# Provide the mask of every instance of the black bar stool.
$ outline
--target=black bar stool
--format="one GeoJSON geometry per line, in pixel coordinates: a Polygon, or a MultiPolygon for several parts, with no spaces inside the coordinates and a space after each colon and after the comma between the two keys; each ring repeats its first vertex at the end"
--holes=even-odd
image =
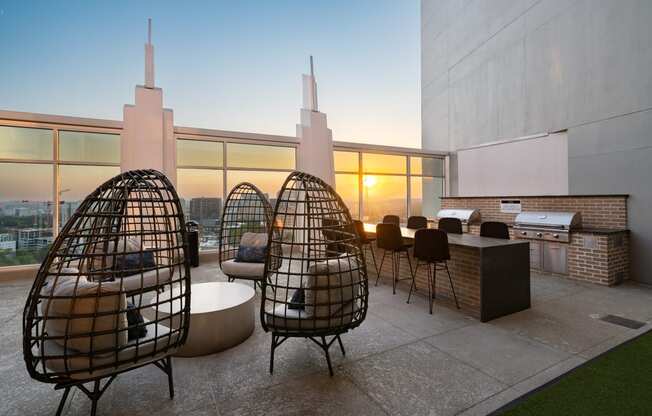
{"type": "Polygon", "coordinates": [[[423,216],[410,216],[408,219],[407,224],[407,228],[412,229],[420,229],[427,228],[428,224],[427,223],[427,218],[423,216]]]}
{"type": "Polygon", "coordinates": [[[373,242],[376,241],[376,237],[370,237],[365,231],[363,222],[358,220],[353,220],[354,225],[357,233],[358,233],[363,251],[368,248],[371,252],[372,257],[375,269],[377,273],[377,276],[379,276],[379,272],[375,257],[373,246],[373,242]]]}
{"type": "MultiPolygon", "coordinates": [[[[396,285],[398,281],[411,279],[410,277],[402,279],[399,278],[400,270],[400,257],[403,252],[407,258],[410,269],[410,274],[413,275],[410,257],[408,251],[413,244],[404,240],[401,234],[400,228],[397,224],[383,223],[376,226],[377,247],[384,250],[380,265],[378,272],[381,271],[385,256],[388,251],[392,253],[392,262],[393,294],[396,294],[396,285]]],[[[379,272],[376,280],[376,286],[380,276],[379,272]]]]}
{"type": "Polygon", "coordinates": [[[409,304],[413,288],[416,289],[416,283],[415,278],[419,265],[419,261],[426,263],[428,268],[428,285],[429,311],[432,315],[432,305],[436,292],[436,272],[445,270],[447,272],[456,306],[459,310],[459,304],[455,292],[451,276],[447,265],[447,261],[450,257],[447,233],[441,230],[435,229],[422,229],[416,231],[414,242],[414,255],[417,261],[414,272],[412,275],[412,282],[407,302],[409,304]]]}
{"type": "Polygon", "coordinates": [[[489,237],[503,239],[510,239],[509,231],[508,227],[505,223],[501,222],[490,222],[482,222],[480,230],[480,235],[484,237],[489,237]]]}
{"type": "Polygon", "coordinates": [[[396,224],[394,225],[400,226],[400,217],[396,215],[385,215],[382,222],[385,223],[396,224]]]}
{"type": "Polygon", "coordinates": [[[449,217],[439,218],[438,229],[453,234],[463,234],[461,219],[449,217]]]}

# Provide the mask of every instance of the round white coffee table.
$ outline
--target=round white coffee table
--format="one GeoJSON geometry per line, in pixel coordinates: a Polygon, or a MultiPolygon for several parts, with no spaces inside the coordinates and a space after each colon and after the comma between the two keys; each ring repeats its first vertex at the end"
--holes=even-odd
{"type": "MultiPolygon", "coordinates": [[[[251,287],[238,283],[216,282],[191,284],[190,326],[188,335],[185,345],[173,355],[184,357],[205,355],[221,351],[237,345],[247,339],[253,333],[255,322],[255,291],[251,287]]],[[[159,319],[169,315],[170,307],[169,302],[165,308],[158,309],[159,319]]],[[[178,312],[180,308],[180,300],[174,300],[172,304],[172,313],[178,312]]],[[[169,299],[170,293],[166,291],[160,295],[159,299],[167,297],[169,299]]],[[[156,304],[156,297],[151,303],[156,304]]]]}

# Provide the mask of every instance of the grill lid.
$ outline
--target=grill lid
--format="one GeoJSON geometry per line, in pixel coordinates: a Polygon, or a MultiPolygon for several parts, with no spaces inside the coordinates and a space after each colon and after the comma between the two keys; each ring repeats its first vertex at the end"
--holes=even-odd
{"type": "Polygon", "coordinates": [[[565,230],[575,229],[581,227],[581,214],[576,212],[520,212],[515,219],[515,227],[534,227],[553,228],[565,230]]]}
{"type": "Polygon", "coordinates": [[[438,212],[437,217],[440,218],[456,218],[460,219],[464,223],[470,223],[479,222],[480,218],[480,211],[476,209],[443,209],[438,212]]]}

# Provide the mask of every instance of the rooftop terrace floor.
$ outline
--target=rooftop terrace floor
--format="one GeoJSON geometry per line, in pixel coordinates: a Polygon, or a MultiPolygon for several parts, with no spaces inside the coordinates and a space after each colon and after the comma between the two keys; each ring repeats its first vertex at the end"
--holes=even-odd
{"type": "MultiPolygon", "coordinates": [[[[652,288],[632,283],[610,288],[573,282],[552,276],[532,275],[532,309],[484,323],[436,303],[432,317],[428,314],[426,298],[419,296],[406,305],[408,286],[404,286],[393,296],[389,277],[377,287],[371,286],[369,311],[366,321],[358,328],[342,337],[347,353],[344,358],[335,347],[332,352],[335,368],[335,377],[329,377],[323,353],[308,340],[290,339],[277,350],[274,374],[268,372],[271,335],[265,333],[258,323],[252,336],[242,344],[221,353],[202,357],[174,359],[175,400],[168,400],[166,375],[152,365],[118,376],[99,402],[99,415],[226,415],[349,414],[362,415],[403,414],[472,415],[488,413],[549,381],[602,352],[652,328],[652,288]],[[605,314],[618,315],[647,323],[644,327],[634,330],[598,320],[605,314]]],[[[0,281],[0,415],[50,415],[56,410],[61,392],[29,378],[22,357],[21,323],[22,311],[31,281],[0,281]]],[[[216,263],[209,263],[192,270],[193,282],[225,281],[216,263]]],[[[68,415],[88,414],[91,402],[76,390],[64,413],[68,415]]]]}

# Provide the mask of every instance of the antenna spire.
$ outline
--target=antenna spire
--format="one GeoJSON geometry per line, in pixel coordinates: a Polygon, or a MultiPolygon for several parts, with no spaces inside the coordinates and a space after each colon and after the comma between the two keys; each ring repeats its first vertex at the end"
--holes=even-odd
{"type": "Polygon", "coordinates": [[[314,72],[313,57],[314,56],[310,55],[310,74],[314,79],[314,72]]]}
{"type": "Polygon", "coordinates": [[[154,48],[151,42],[151,17],[148,20],[148,36],[147,43],[145,46],[145,88],[154,88],[154,48]]]}

